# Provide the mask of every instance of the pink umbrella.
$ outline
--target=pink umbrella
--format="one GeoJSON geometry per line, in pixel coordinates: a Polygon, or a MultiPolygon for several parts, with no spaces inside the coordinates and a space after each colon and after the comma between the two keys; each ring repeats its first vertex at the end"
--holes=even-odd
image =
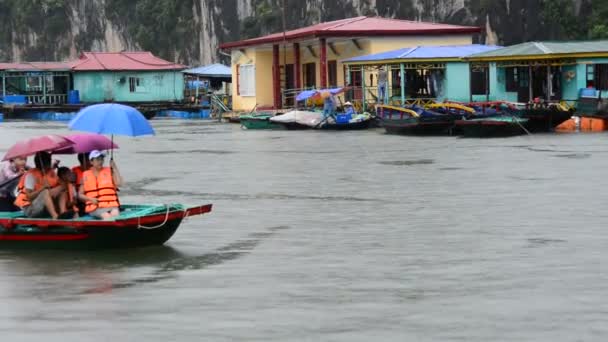
{"type": "Polygon", "coordinates": [[[58,154],[71,154],[86,153],[90,152],[94,150],[106,150],[115,149],[119,148],[117,144],[113,143],[110,139],[102,135],[96,134],[76,134],[72,135],[66,136],[66,138],[74,142],[74,145],[68,147],[63,149],[57,150],[53,153],[58,154]]]}
{"type": "Polygon", "coordinates": [[[12,146],[7,152],[2,160],[4,161],[19,157],[26,157],[37,153],[38,152],[51,152],[68,147],[75,143],[64,137],[57,135],[46,135],[34,138],[33,138],[19,142],[12,146]]]}

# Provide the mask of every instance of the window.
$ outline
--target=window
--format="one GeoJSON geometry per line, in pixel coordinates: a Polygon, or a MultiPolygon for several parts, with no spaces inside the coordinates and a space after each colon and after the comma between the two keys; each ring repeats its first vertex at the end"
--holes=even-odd
{"type": "Polygon", "coordinates": [[[489,93],[489,88],[487,83],[488,72],[488,68],[480,68],[471,68],[471,95],[485,95],[489,93]]]}
{"type": "Polygon", "coordinates": [[[238,80],[237,78],[238,83],[237,85],[238,95],[243,96],[256,96],[255,81],[255,65],[251,64],[247,64],[245,65],[239,65],[238,68],[238,80]]]}
{"type": "Polygon", "coordinates": [[[135,77],[129,77],[129,90],[132,94],[133,93],[145,92],[146,90],[144,86],[144,80],[143,78],[135,77]]]}
{"type": "Polygon", "coordinates": [[[506,78],[506,91],[509,92],[517,92],[519,87],[519,73],[520,69],[516,67],[505,68],[506,78]]]}
{"type": "Polygon", "coordinates": [[[334,60],[330,60],[332,61],[328,61],[327,67],[328,77],[328,86],[332,87],[336,87],[338,82],[337,81],[337,62],[334,60]]]}
{"type": "Polygon", "coordinates": [[[304,82],[304,87],[307,88],[315,88],[316,86],[316,70],[315,63],[307,63],[303,65],[304,77],[303,76],[304,82]]]}
{"type": "Polygon", "coordinates": [[[587,86],[592,86],[599,90],[608,90],[608,64],[597,64],[593,65],[587,65],[587,86]]]}

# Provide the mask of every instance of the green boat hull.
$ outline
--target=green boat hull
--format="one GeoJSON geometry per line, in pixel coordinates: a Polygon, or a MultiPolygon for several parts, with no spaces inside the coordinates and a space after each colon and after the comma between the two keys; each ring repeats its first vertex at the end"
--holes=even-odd
{"type": "Polygon", "coordinates": [[[258,115],[254,116],[241,116],[240,119],[241,126],[243,129],[254,130],[282,129],[282,126],[274,123],[269,120],[273,116],[268,115],[258,115]]]}

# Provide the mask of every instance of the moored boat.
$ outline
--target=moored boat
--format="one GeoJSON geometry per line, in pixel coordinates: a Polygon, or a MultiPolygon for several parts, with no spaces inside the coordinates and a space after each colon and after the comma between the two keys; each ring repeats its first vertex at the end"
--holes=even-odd
{"type": "Polygon", "coordinates": [[[505,137],[522,135],[527,133],[524,126],[528,120],[522,118],[511,116],[497,116],[491,117],[469,119],[457,120],[455,124],[459,132],[465,137],[489,138],[492,137],[505,137]]]}
{"type": "Polygon", "coordinates": [[[139,247],[163,244],[171,238],[185,218],[192,216],[208,213],[212,210],[212,204],[199,206],[187,207],[180,205],[126,205],[121,207],[121,215],[111,220],[95,220],[88,216],[70,220],[34,219],[24,217],[22,212],[0,212],[0,249],[15,248],[60,249],[102,249],[139,247]]]}
{"type": "Polygon", "coordinates": [[[475,102],[464,104],[476,108],[484,114],[487,110],[489,113],[498,112],[528,120],[524,123],[524,127],[531,132],[550,132],[555,130],[555,128],[571,118],[574,113],[572,110],[558,103],[538,104],[520,103],[516,103],[505,101],[492,101],[488,102],[475,102]]]}
{"type": "Polygon", "coordinates": [[[459,117],[455,115],[443,114],[420,108],[404,108],[392,106],[378,105],[376,108],[378,114],[382,119],[382,125],[388,134],[413,135],[450,135],[454,125],[454,121],[459,117]]]}
{"type": "Polygon", "coordinates": [[[274,116],[267,114],[256,114],[254,115],[246,115],[240,116],[240,122],[243,129],[259,130],[276,129],[280,129],[281,126],[269,120],[274,116]]]}

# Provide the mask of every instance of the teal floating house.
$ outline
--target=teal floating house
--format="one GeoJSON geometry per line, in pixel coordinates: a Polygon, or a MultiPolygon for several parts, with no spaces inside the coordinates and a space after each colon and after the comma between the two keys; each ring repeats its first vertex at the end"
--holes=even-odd
{"type": "Polygon", "coordinates": [[[51,105],[64,104],[67,100],[68,92],[72,89],[71,64],[59,62],[26,62],[22,63],[0,63],[0,99],[9,104],[30,104],[51,105]]]}
{"type": "Polygon", "coordinates": [[[486,100],[491,87],[492,80],[487,68],[480,68],[467,62],[462,58],[473,54],[497,50],[499,46],[473,44],[469,45],[441,46],[422,46],[400,49],[387,52],[362,56],[348,59],[343,61],[348,69],[346,75],[357,74],[357,80],[347,80],[346,84],[362,84],[362,88],[351,95],[353,100],[374,101],[392,104],[404,105],[413,103],[450,100],[455,101],[486,100]],[[384,70],[388,73],[386,99],[377,98],[377,80],[380,70],[384,70]],[[374,77],[376,81],[374,87],[374,77]]]}
{"type": "Polygon", "coordinates": [[[72,69],[74,89],[79,91],[81,101],[87,103],[110,102],[152,103],[169,102],[181,102],[184,97],[184,77],[182,71],[186,67],[159,58],[148,52],[120,52],[116,53],[100,52],[86,52],[81,55],[80,59],[72,63],[72,69]]]}
{"type": "Polygon", "coordinates": [[[494,86],[490,93],[491,99],[525,103],[538,99],[549,101],[564,101],[578,105],[591,99],[599,103],[603,99],[608,98],[608,40],[594,41],[534,42],[529,42],[472,55],[465,58],[472,66],[489,68],[491,82],[494,86]]]}

